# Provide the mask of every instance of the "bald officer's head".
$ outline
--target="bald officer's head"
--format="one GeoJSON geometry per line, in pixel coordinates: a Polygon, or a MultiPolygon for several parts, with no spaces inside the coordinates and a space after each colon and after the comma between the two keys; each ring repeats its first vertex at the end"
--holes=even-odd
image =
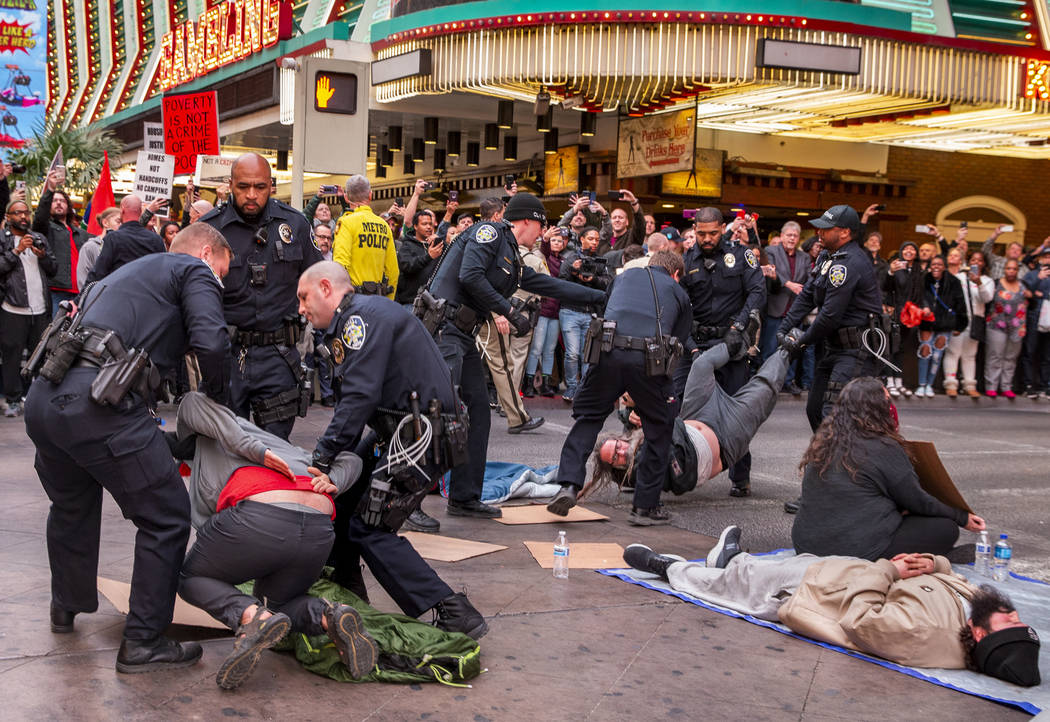
{"type": "Polygon", "coordinates": [[[329,326],[337,308],[347,293],[353,293],[353,288],[346,269],[341,265],[332,261],[321,261],[310,266],[300,277],[297,293],[299,300],[299,313],[304,315],[315,329],[323,330],[329,326]]]}

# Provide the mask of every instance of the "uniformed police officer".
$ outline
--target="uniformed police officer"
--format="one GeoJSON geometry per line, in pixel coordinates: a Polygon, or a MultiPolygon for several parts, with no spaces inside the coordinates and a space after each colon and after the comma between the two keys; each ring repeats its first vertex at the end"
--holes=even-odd
{"type": "Polygon", "coordinates": [[[475,344],[475,336],[482,321],[493,313],[505,316],[518,335],[526,335],[531,328],[530,321],[507,300],[520,287],[539,294],[581,304],[602,304],[606,298],[604,292],[537,273],[521,263],[518,246],[532,247],[541,234],[547,218],[542,204],[534,195],[518,192],[508,202],[502,222],[487,221],[476,224],[460,235],[447,251],[429,290],[433,296],[446,301],[450,317],[440,330],[438,345],[452,373],[453,383],[462,385],[462,395],[470,416],[469,460],[451,471],[448,511],[451,515],[482,517],[500,517],[500,509],[480,502],[490,426],[490,416],[481,358],[475,344]]]}
{"type": "Polygon", "coordinates": [[[201,657],[201,647],[194,643],[179,643],[160,636],[171,622],[178,578],[189,534],[190,502],[168,446],[147,405],[160,375],[174,370],[188,351],[193,352],[201,372],[200,389],[221,403],[227,402],[229,341],[223,317],[221,280],[230,262],[230,249],[220,234],[204,224],[192,224],[174,237],[170,253],[149,255],[125,265],[82,293],[79,314],[63,332],[49,329],[54,349],[46,356],[26,400],[26,429],[36,448],[35,466],[51,504],[47,525],[47,541],[52,577],[51,626],[53,632],[72,632],[75,614],[97,610],[96,582],[103,488],[110,492],[124,514],[137,528],[130,607],[116,664],[118,671],[131,673],[193,664],[201,657]],[[127,387],[120,384],[122,371],[131,371],[127,387]]]}
{"type": "Polygon", "coordinates": [[[781,329],[795,329],[813,308],[819,308],[818,314],[810,327],[797,339],[781,335],[781,343],[793,352],[812,344],[824,341],[825,354],[817,366],[807,402],[807,416],[814,432],[831,408],[842,388],[853,378],[876,374],[877,358],[862,346],[861,335],[882,312],[881,292],[870,256],[853,238],[860,226],[860,220],[855,210],[847,205],[838,205],[828,209],[821,217],[809,222],[815,227],[824,249],[815,262],[811,275],[783,321],[781,329]]]}
{"type": "Polygon", "coordinates": [[[369,180],[364,175],[353,175],[346,181],[345,194],[350,209],[340,217],[334,237],[333,260],[345,267],[358,294],[383,295],[393,300],[399,276],[398,259],[390,228],[386,221],[375,214],[368,204],[373,199],[369,180]]]}
{"type": "MultiPolygon", "coordinates": [[[[694,220],[696,244],[685,253],[683,258],[685,269],[682,284],[690,298],[694,322],[692,338],[700,352],[726,340],[731,341],[745,332],[751,312],[764,309],[766,299],[764,279],[753,252],[745,246],[722,239],[725,227],[722,213],[717,208],[706,207],[698,210],[694,220]]],[[[718,383],[730,395],[737,391],[749,380],[747,359],[741,354],[715,372],[718,383]]],[[[751,455],[749,451],[729,469],[730,495],[740,497],[750,495],[751,455]]],[[[679,366],[676,376],[676,390],[680,396],[684,386],[690,364],[686,363],[679,366]]]]}
{"type": "Polygon", "coordinates": [[[466,430],[447,368],[433,339],[416,319],[400,305],[386,298],[356,294],[343,267],[333,262],[322,262],[305,271],[299,283],[300,312],[317,328],[326,329],[324,340],[334,366],[332,386],[338,401],[331,421],[314,450],[314,465],[324,472],[340,451],[355,451],[365,464],[359,483],[337,499],[335,562],[335,580],[366,597],[360,577],[359,557],[363,557],[377,580],[407,615],[418,616],[428,609],[436,610],[438,627],[479,638],[488,630],[485,621],[463,594],[455,594],[397,531],[450,466],[447,450],[458,425],[460,453],[465,453],[466,430]],[[422,436],[432,442],[415,453],[402,450],[399,440],[408,444],[422,436]],[[402,421],[412,430],[407,435],[396,428],[402,421]],[[365,424],[375,431],[362,439],[365,424]],[[428,436],[423,419],[431,420],[428,436]],[[413,417],[416,408],[423,418],[413,417]]]}
{"type": "Polygon", "coordinates": [[[679,284],[684,266],[680,255],[666,250],[653,254],[648,267],[625,270],[612,282],[604,315],[601,357],[588,370],[573,401],[574,424],[562,449],[557,479],[562,488],[546,508],[553,513],[564,516],[576,503],[577,494],[584,484],[585,466],[599,433],[619,397],[626,391],[634,401],[634,409],[640,417],[646,441],[638,466],[633,506],[629,521],[633,525],[645,526],[670,523],[670,516],[659,503],[668,464],[676,406],[671,375],[667,372],[654,374],[647,356],[654,341],[670,353],[671,345],[664,346],[664,338],[674,336],[679,343],[678,352],[689,338],[692,315],[688,296],[679,284]],[[607,325],[614,322],[614,330],[607,325]]]}
{"type": "Polygon", "coordinates": [[[299,354],[295,346],[301,330],[296,311],[296,285],[301,272],[323,257],[311,239],[310,226],[301,213],[271,197],[271,169],[266,159],[254,152],[239,156],[231,168],[232,202],[203,216],[200,220],[218,229],[226,238],[235,252],[223,293],[225,317],[231,333],[232,353],[230,408],[245,419],[252,413],[255,425],[287,440],[297,414],[305,415],[308,402],[299,354]]]}

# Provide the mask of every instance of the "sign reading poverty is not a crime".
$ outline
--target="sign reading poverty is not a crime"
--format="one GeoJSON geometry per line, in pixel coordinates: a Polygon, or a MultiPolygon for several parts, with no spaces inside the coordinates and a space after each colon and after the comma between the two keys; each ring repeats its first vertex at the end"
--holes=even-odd
{"type": "Polygon", "coordinates": [[[663,174],[680,171],[692,170],[696,127],[695,108],[655,115],[621,120],[618,132],[617,155],[617,176],[622,178],[663,174]]]}
{"type": "Polygon", "coordinates": [[[196,156],[201,155],[220,155],[216,90],[196,93],[164,94],[162,101],[162,117],[164,129],[164,152],[175,157],[175,174],[180,175],[193,173],[196,167],[196,156]]]}
{"type": "Polygon", "coordinates": [[[137,155],[135,178],[132,193],[148,203],[158,198],[167,199],[171,197],[174,176],[175,160],[171,155],[151,153],[147,151],[140,151],[137,155]]]}

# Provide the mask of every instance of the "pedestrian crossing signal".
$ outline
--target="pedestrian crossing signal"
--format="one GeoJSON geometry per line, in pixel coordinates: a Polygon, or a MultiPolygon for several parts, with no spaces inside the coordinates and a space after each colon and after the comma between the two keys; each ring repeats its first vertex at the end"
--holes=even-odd
{"type": "Polygon", "coordinates": [[[353,115],[357,113],[357,94],[358,82],[357,75],[353,73],[342,73],[323,71],[319,71],[315,74],[314,91],[314,109],[319,112],[353,115]]]}

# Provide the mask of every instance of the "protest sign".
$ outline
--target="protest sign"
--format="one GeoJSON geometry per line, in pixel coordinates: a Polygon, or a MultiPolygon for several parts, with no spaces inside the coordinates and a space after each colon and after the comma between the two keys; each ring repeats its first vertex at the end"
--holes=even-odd
{"type": "Polygon", "coordinates": [[[197,155],[219,155],[217,96],[215,90],[197,93],[165,94],[162,100],[162,113],[164,136],[164,153],[175,157],[175,173],[179,175],[194,173],[197,155]]]}
{"type": "Polygon", "coordinates": [[[174,175],[175,159],[169,155],[152,153],[145,151],[140,151],[137,155],[136,170],[132,194],[140,197],[146,204],[158,198],[169,199],[171,195],[174,175]]]}
{"type": "Polygon", "coordinates": [[[206,187],[215,188],[229,181],[232,165],[236,158],[231,156],[198,155],[196,159],[196,167],[194,173],[193,182],[196,187],[206,187]]]}
{"type": "Polygon", "coordinates": [[[621,178],[663,174],[680,171],[690,171],[693,166],[696,120],[695,108],[621,120],[618,132],[617,157],[617,176],[621,178]]]}
{"type": "Polygon", "coordinates": [[[903,443],[912,460],[914,468],[919,479],[920,484],[925,491],[949,506],[973,513],[972,509],[964,499],[942,463],[932,442],[907,440],[903,443]]]}
{"type": "Polygon", "coordinates": [[[152,153],[165,154],[163,124],[159,123],[145,122],[143,125],[144,132],[143,141],[143,150],[152,153]]]}

